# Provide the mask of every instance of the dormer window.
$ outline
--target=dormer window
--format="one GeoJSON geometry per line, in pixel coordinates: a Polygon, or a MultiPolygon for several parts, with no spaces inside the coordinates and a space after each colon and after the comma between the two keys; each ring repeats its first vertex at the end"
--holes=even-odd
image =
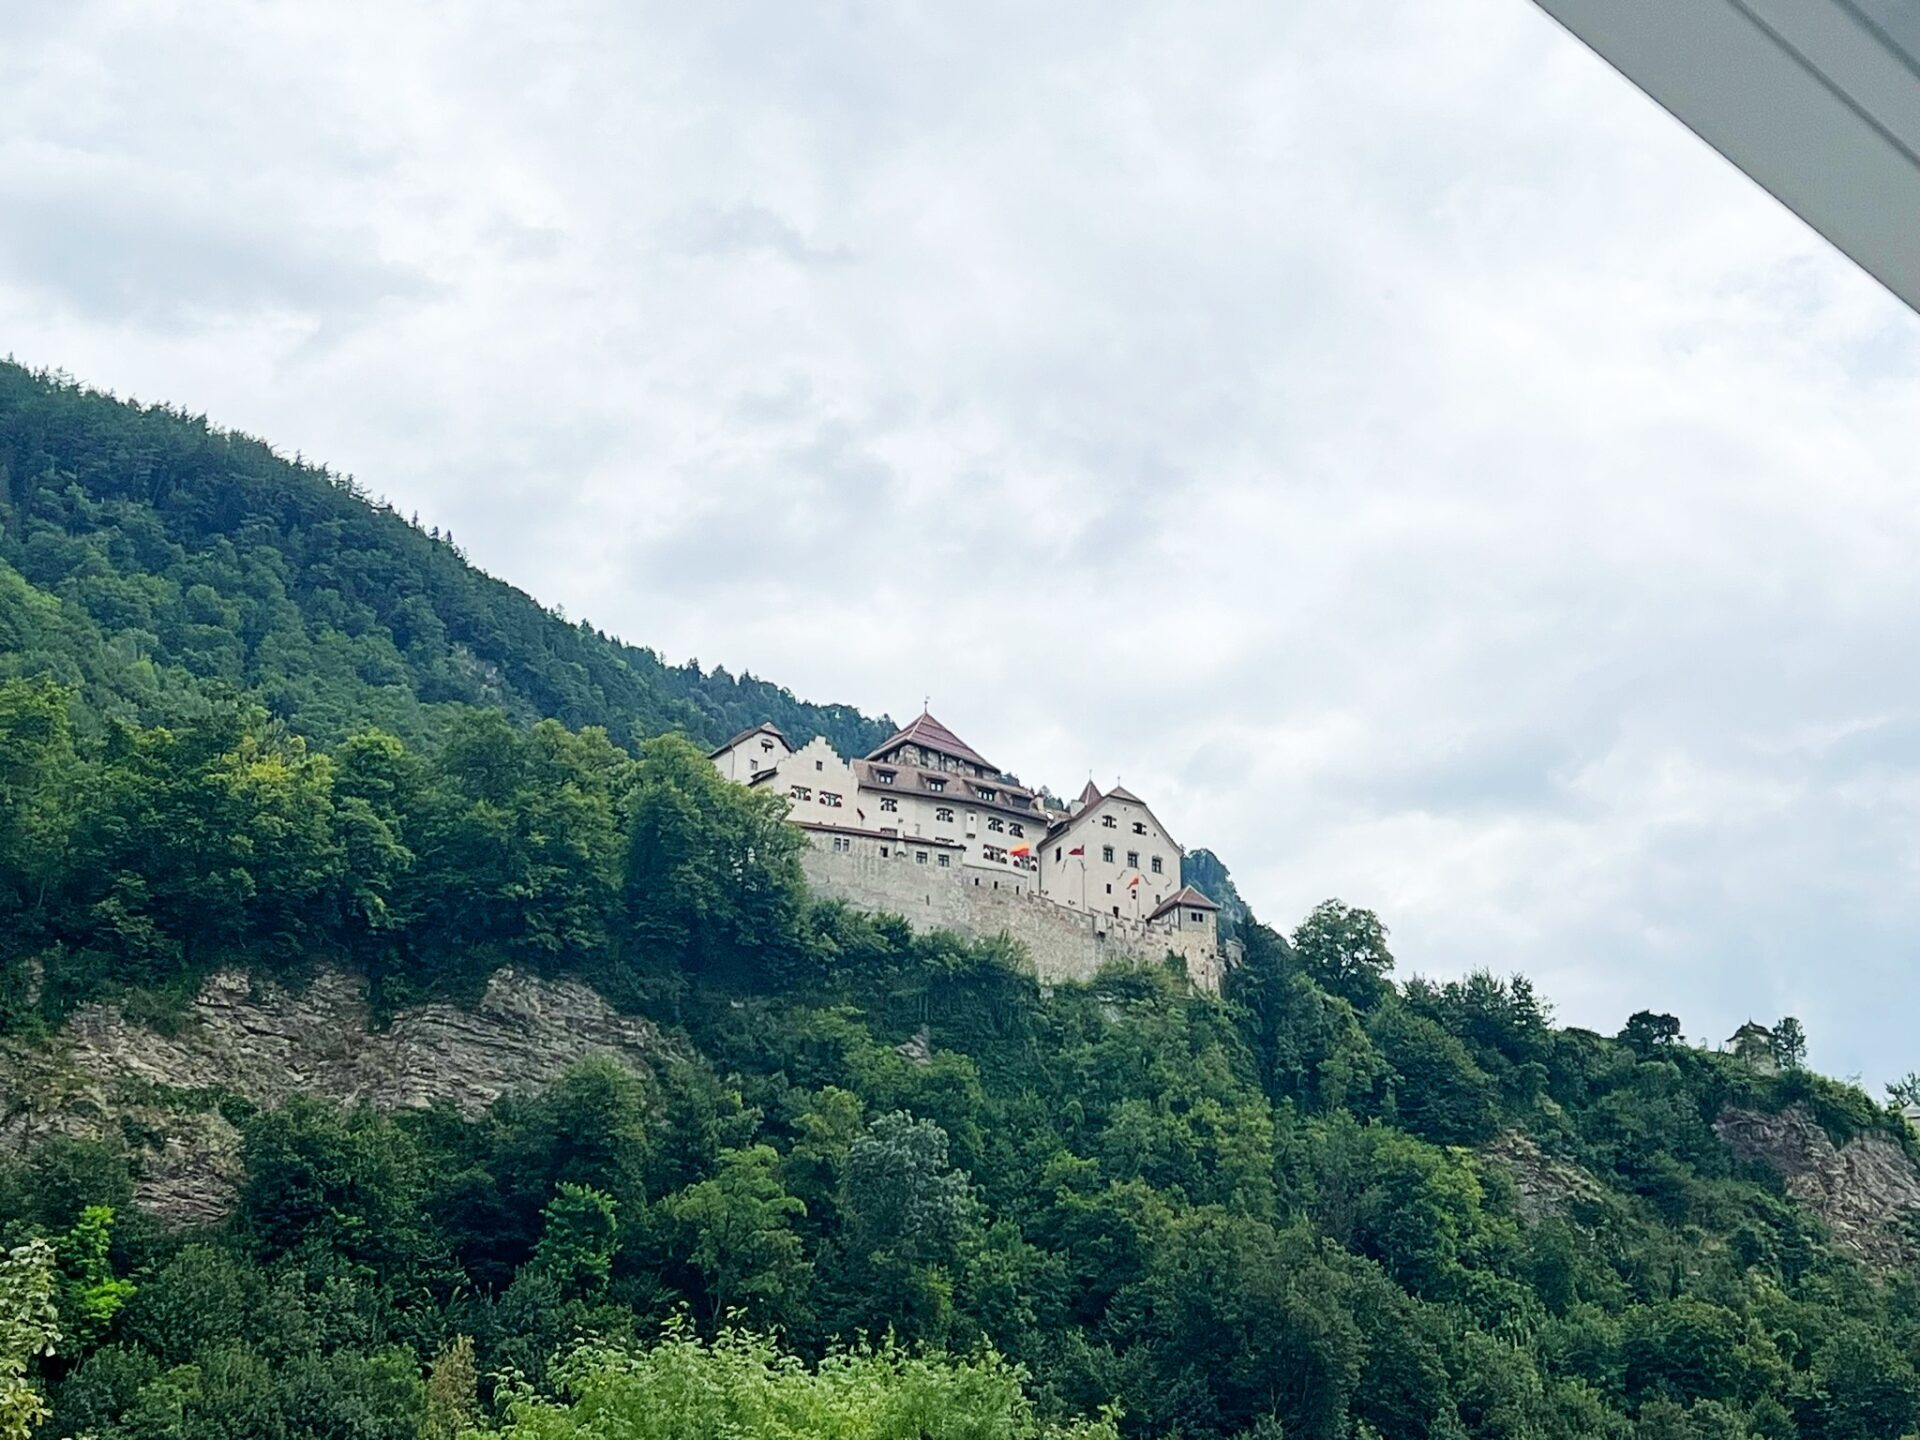
{"type": "Polygon", "coordinates": [[[936,793],[944,791],[946,784],[945,779],[929,777],[924,782],[927,789],[936,793]]]}
{"type": "Polygon", "coordinates": [[[891,785],[895,783],[897,772],[889,770],[876,770],[872,773],[877,783],[885,785],[891,785]]]}
{"type": "Polygon", "coordinates": [[[976,793],[981,800],[992,801],[996,799],[996,793],[993,789],[986,787],[976,787],[976,793]]]}

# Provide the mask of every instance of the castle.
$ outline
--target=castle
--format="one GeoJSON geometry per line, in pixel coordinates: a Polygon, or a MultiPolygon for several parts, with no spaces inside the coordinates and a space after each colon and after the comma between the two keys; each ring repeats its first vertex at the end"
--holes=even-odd
{"type": "Polygon", "coordinates": [[[1085,979],[1110,959],[1156,960],[1179,954],[1196,986],[1217,992],[1230,957],[1219,936],[1217,905],[1181,879],[1181,850],[1144,800],[1119,785],[1103,793],[1090,781],[1073,803],[1062,805],[1020,784],[925,712],[864,757],[847,761],[822,737],[796,749],[777,727],[766,723],[740,733],[711,753],[712,762],[728,780],[784,795],[793,821],[812,841],[803,862],[815,891],[866,908],[899,913],[920,929],[949,929],[980,938],[1006,934],[1026,945],[1040,980],[1085,979]]]}

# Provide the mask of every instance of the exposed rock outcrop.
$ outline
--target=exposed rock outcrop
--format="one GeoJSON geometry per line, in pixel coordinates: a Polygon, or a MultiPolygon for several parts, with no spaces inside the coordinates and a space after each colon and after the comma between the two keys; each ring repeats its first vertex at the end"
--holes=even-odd
{"type": "Polygon", "coordinates": [[[539,979],[501,970],[473,1007],[437,1002],[401,1012],[385,1030],[375,1030],[362,977],[328,970],[298,990],[227,971],[208,978],[184,1019],[163,1031],[130,1019],[115,1005],[91,1006],[77,1013],[52,1044],[0,1043],[0,1150],[17,1153],[55,1135],[123,1139],[135,1154],[138,1203],[173,1221],[214,1219],[229,1206],[241,1176],[235,1106],[272,1106],[298,1094],[395,1110],[445,1101],[472,1116],[510,1090],[539,1088],[585,1059],[602,1055],[642,1071],[665,1052],[653,1023],[617,1013],[595,992],[576,981],[539,979]]]}
{"type": "Polygon", "coordinates": [[[1870,1263],[1885,1266],[1908,1265],[1920,1256],[1913,1223],[1920,1214],[1920,1169],[1893,1138],[1866,1134],[1837,1147],[1807,1111],[1795,1105],[1775,1114],[1728,1108],[1715,1123],[1715,1131],[1740,1161],[1761,1163],[1783,1177],[1788,1195],[1821,1217],[1838,1243],[1870,1263]]]}
{"type": "Polygon", "coordinates": [[[1603,1200],[1607,1192],[1589,1171],[1545,1153],[1530,1137],[1518,1131],[1504,1131],[1479,1149],[1483,1161],[1497,1166],[1511,1177],[1515,1188],[1515,1209],[1519,1217],[1532,1225],[1553,1216],[1566,1215],[1578,1202],[1603,1200]]]}

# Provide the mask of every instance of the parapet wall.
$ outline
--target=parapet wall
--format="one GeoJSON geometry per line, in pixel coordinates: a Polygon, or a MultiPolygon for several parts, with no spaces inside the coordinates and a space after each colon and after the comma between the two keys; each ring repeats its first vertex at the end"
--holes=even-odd
{"type": "Polygon", "coordinates": [[[803,852],[803,867],[815,893],[867,910],[900,915],[918,932],[945,930],[984,941],[1004,934],[1024,947],[1041,982],[1088,980],[1108,962],[1159,963],[1170,952],[1181,956],[1194,986],[1218,994],[1224,965],[1211,936],[1199,932],[1164,929],[1123,917],[1102,916],[1065,907],[1014,887],[1014,881],[977,867],[946,869],[914,864],[898,851],[884,859],[870,846],[839,853],[816,842],[803,852]]]}

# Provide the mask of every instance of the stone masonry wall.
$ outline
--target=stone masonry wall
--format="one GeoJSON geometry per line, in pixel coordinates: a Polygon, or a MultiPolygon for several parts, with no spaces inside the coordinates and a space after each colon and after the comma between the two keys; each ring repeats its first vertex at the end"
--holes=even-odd
{"type": "Polygon", "coordinates": [[[1199,988],[1217,994],[1222,980],[1222,959],[1207,935],[1151,927],[1134,920],[1074,910],[1010,888],[994,889],[992,874],[971,866],[950,870],[918,865],[898,853],[883,859],[871,843],[853,852],[837,852],[816,843],[803,852],[803,867],[815,893],[867,910],[901,915],[917,931],[945,930],[982,941],[1004,934],[1023,945],[1041,982],[1087,980],[1111,960],[1157,964],[1170,952],[1183,956],[1191,981],[1199,988]]]}

